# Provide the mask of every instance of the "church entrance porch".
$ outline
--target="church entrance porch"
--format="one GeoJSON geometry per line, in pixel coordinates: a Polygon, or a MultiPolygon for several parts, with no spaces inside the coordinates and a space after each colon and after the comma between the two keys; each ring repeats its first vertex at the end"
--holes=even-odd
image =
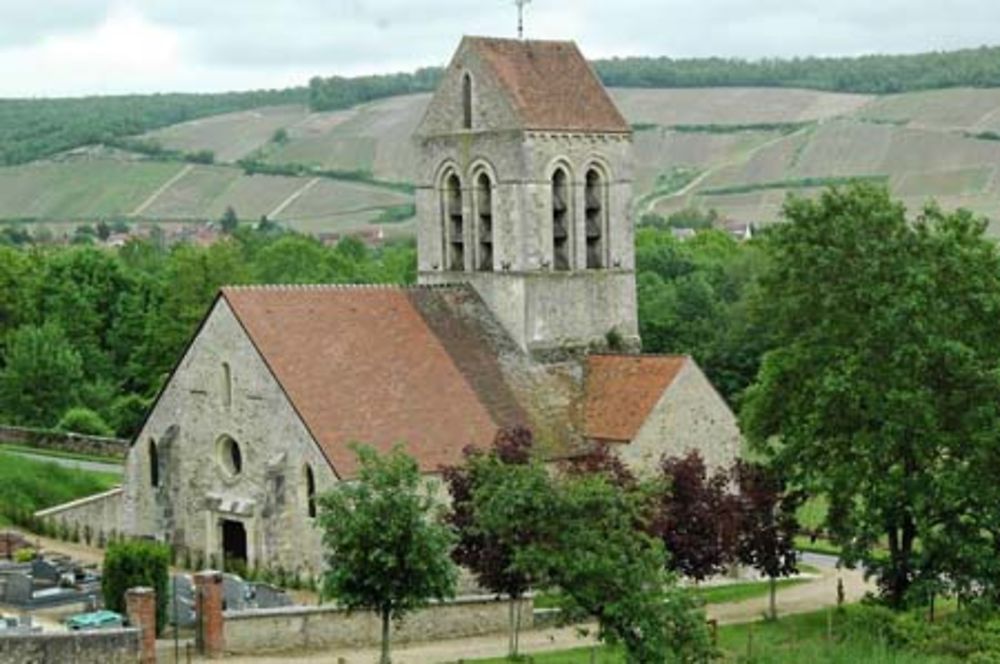
{"type": "Polygon", "coordinates": [[[227,568],[234,563],[245,567],[248,562],[247,532],[243,522],[226,519],[222,519],[220,523],[222,538],[223,567],[227,568]]]}

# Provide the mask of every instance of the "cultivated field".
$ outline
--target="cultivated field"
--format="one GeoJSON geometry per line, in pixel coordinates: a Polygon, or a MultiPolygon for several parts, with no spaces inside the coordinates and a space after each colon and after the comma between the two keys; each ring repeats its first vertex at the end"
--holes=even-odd
{"type": "MultiPolygon", "coordinates": [[[[955,89],[878,97],[783,89],[722,88],[666,90],[620,89],[611,91],[635,129],[637,211],[666,214],[690,205],[717,207],[727,217],[763,223],[776,220],[787,191],[808,195],[830,178],[879,177],[914,210],[933,197],[946,207],[964,206],[986,215],[1000,217],[1000,141],[985,132],[1000,131],[1000,90],[955,89]]],[[[89,156],[0,170],[0,219],[32,217],[60,219],[126,215],[141,207],[141,217],[156,219],[211,219],[232,205],[247,220],[267,215],[309,232],[342,231],[370,224],[385,208],[409,202],[410,196],[363,183],[301,177],[247,176],[230,166],[193,166],[172,182],[186,165],[136,161],[105,151],[89,156]]],[[[222,163],[253,154],[272,164],[298,164],[345,171],[365,171],[381,181],[414,182],[417,155],[411,137],[427,106],[429,94],[394,97],[343,111],[313,114],[297,106],[271,107],[184,123],[151,134],[168,147],[188,151],[211,149],[222,163]],[[271,140],[278,129],[285,129],[289,141],[279,145],[271,140]]],[[[392,225],[393,232],[406,231],[412,224],[392,225]]]]}
{"type": "Polygon", "coordinates": [[[213,151],[218,162],[231,162],[240,159],[269,141],[277,130],[294,124],[307,116],[307,110],[301,106],[277,106],[215,116],[186,122],[149,133],[144,137],[154,139],[166,148],[187,152],[207,149],[213,151]]]}

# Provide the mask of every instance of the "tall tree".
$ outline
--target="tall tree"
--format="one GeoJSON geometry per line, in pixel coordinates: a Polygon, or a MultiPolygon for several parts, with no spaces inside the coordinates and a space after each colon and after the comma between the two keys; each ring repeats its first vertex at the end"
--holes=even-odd
{"type": "Polygon", "coordinates": [[[693,452],[684,457],[666,457],[660,465],[666,489],[659,493],[657,510],[651,524],[652,532],[661,539],[670,555],[669,564],[672,570],[699,581],[724,571],[727,566],[734,562],[739,528],[738,502],[729,490],[730,476],[722,469],[711,475],[699,453],[693,452]]]}
{"type": "Polygon", "coordinates": [[[426,605],[430,599],[445,599],[453,595],[457,574],[449,554],[454,540],[449,528],[436,520],[437,509],[433,486],[425,485],[416,462],[398,448],[383,457],[367,446],[357,449],[360,468],[356,481],[339,483],[334,490],[320,498],[319,526],[322,530],[328,568],[324,578],[324,593],[335,597],[349,609],[362,609],[377,612],[382,624],[381,664],[390,664],[391,620],[401,620],[411,611],[426,605]]]}
{"type": "Polygon", "coordinates": [[[42,326],[22,326],[10,334],[4,356],[3,368],[0,372],[0,410],[13,424],[47,427],[54,426],[67,408],[74,403],[77,388],[83,377],[82,359],[57,325],[49,323],[42,326]]]}
{"type": "Polygon", "coordinates": [[[793,484],[830,497],[829,527],[849,563],[861,562],[877,574],[886,600],[900,607],[912,583],[929,561],[921,558],[917,541],[930,545],[972,514],[966,502],[940,499],[954,494],[957,486],[979,485],[970,460],[995,448],[995,432],[1000,429],[1000,336],[995,333],[1000,311],[1000,260],[995,245],[984,238],[985,223],[962,211],[947,215],[932,206],[911,224],[902,205],[892,200],[884,187],[858,184],[825,192],[816,200],[790,199],[783,212],[789,222],[774,229],[763,246],[771,259],[762,279],[756,314],[773,336],[776,349],[766,354],[756,384],[748,391],[742,413],[743,428],[757,448],[768,453],[793,484]],[[875,554],[880,541],[888,543],[888,561],[875,554]]]}
{"type": "Polygon", "coordinates": [[[737,555],[739,561],[758,570],[767,576],[770,581],[770,615],[772,619],[777,619],[776,592],[778,578],[792,575],[798,571],[794,537],[799,529],[796,513],[802,501],[802,492],[788,491],[786,485],[775,471],[758,464],[741,461],[733,469],[734,479],[738,488],[739,520],[737,555]]]}
{"type": "MultiPolygon", "coordinates": [[[[533,433],[523,426],[510,429],[503,429],[498,432],[492,448],[488,453],[472,448],[465,450],[464,465],[444,469],[443,475],[451,498],[451,508],[447,518],[459,537],[452,555],[455,562],[471,571],[480,585],[494,593],[507,595],[511,599],[510,608],[509,657],[518,658],[522,598],[532,585],[532,575],[516,567],[514,559],[517,550],[528,545],[535,533],[528,528],[521,528],[510,540],[489,529],[489,525],[500,521],[492,515],[477,515],[474,494],[481,485],[498,482],[497,475],[505,473],[509,465],[523,466],[530,461],[533,447],[533,433]]],[[[490,503],[490,507],[503,507],[498,503],[490,503]]]]}
{"type": "Polygon", "coordinates": [[[616,485],[604,473],[550,475],[550,471],[537,461],[522,465],[508,465],[479,483],[473,493],[476,518],[483,529],[493,534],[514,552],[512,569],[561,590],[568,611],[597,619],[600,639],[606,643],[623,645],[628,664],[650,664],[668,661],[693,662],[708,661],[710,650],[703,618],[688,595],[679,591],[673,576],[665,567],[666,555],[661,542],[645,533],[643,525],[651,514],[650,487],[640,486],[628,491],[616,485]],[[527,542],[519,541],[523,530],[534,534],[527,542]]]}

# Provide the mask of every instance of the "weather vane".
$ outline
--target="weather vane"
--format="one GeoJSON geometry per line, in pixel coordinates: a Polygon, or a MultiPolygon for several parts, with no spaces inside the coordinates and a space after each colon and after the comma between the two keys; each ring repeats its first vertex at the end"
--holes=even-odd
{"type": "Polygon", "coordinates": [[[514,0],[518,8],[518,39],[524,39],[524,23],[523,18],[524,10],[524,6],[530,3],[532,0],[514,0]]]}

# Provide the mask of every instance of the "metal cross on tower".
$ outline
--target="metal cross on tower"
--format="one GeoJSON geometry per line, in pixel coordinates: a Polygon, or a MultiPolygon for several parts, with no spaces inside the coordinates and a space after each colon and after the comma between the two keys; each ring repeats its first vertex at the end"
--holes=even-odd
{"type": "Polygon", "coordinates": [[[530,3],[532,0],[514,0],[518,8],[518,39],[524,39],[524,21],[523,23],[524,6],[530,3]]]}

